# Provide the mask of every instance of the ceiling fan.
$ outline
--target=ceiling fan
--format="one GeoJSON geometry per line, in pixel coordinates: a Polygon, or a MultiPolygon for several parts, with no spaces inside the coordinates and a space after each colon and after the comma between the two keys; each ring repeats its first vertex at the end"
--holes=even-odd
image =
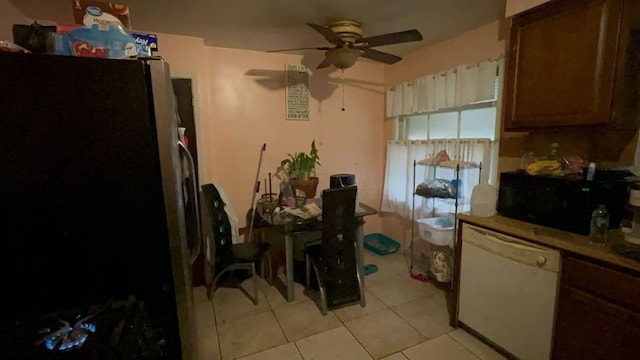
{"type": "Polygon", "coordinates": [[[266,52],[277,52],[301,50],[320,50],[325,51],[325,59],[316,67],[319,69],[333,65],[340,69],[345,69],[351,67],[359,57],[362,57],[387,64],[395,64],[403,58],[391,54],[372,49],[372,47],[418,41],[421,41],[423,38],[420,32],[416,29],[399,32],[391,33],[369,37],[362,37],[362,26],[360,22],[355,20],[346,19],[332,22],[326,26],[310,23],[306,24],[323,35],[327,41],[334,45],[333,47],[317,47],[277,50],[271,50],[266,52]]]}

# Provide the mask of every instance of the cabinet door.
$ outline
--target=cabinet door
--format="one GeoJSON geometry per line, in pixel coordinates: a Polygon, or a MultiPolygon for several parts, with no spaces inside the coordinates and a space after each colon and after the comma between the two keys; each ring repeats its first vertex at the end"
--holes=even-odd
{"type": "Polygon", "coordinates": [[[556,1],[513,18],[508,51],[505,97],[505,130],[512,130],[543,127],[549,127],[605,124],[609,122],[614,84],[615,63],[617,56],[622,0],[591,0],[587,1],[556,1]]]}
{"type": "Polygon", "coordinates": [[[557,313],[553,351],[553,360],[576,359],[586,360],[593,359],[638,359],[638,339],[640,339],[640,315],[588,293],[562,284],[560,291],[557,313]]]}

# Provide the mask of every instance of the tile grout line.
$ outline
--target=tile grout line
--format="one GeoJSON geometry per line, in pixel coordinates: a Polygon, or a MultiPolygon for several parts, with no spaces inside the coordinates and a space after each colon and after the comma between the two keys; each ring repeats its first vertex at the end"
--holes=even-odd
{"type": "MultiPolygon", "coordinates": [[[[446,334],[446,335],[455,342],[461,346],[478,359],[480,360],[484,360],[482,358],[466,346],[462,343],[457,340],[453,337],[449,335],[449,333],[446,334]]],[[[462,331],[464,331],[463,329],[462,331]]]]}
{"type": "MultiPolygon", "coordinates": [[[[274,346],[251,353],[240,356],[233,359],[234,360],[244,357],[249,356],[281,346],[289,343],[282,327],[276,316],[271,304],[268,299],[261,286],[258,284],[258,300],[261,292],[265,300],[269,306],[269,310],[262,312],[254,314],[243,316],[246,317],[255,316],[267,313],[267,312],[271,312],[279,327],[284,338],[287,342],[284,344],[274,346]]],[[[216,328],[216,332],[218,339],[218,346],[219,350],[220,358],[222,360],[222,354],[220,342],[220,333],[218,330],[218,325],[217,320],[215,316],[215,305],[212,298],[211,302],[214,307],[214,320],[216,320],[215,324],[216,328]]]]}
{"type": "Polygon", "coordinates": [[[285,332],[282,325],[279,320],[275,313],[275,310],[273,309],[271,309],[272,314],[285,339],[287,342],[288,344],[289,342],[289,341],[285,332]]]}
{"type": "MultiPolygon", "coordinates": [[[[370,357],[370,358],[375,360],[376,359],[362,343],[352,331],[348,328],[344,322],[338,318],[341,322],[343,326],[356,341],[365,351],[370,357]]],[[[352,321],[356,319],[353,319],[349,321],[352,321]]]]}
{"type": "MultiPolygon", "coordinates": [[[[385,305],[386,309],[388,309],[411,328],[415,330],[419,335],[425,339],[425,340],[419,343],[400,350],[394,353],[400,352],[406,358],[408,357],[402,352],[412,347],[427,341],[432,340],[426,338],[419,330],[409,323],[399,314],[395,311],[393,309],[394,306],[396,307],[417,300],[423,296],[417,297],[419,298],[409,300],[400,304],[392,306],[387,304],[378,297],[369,289],[368,289],[371,294],[378,299],[381,303],[385,305]]],[[[364,346],[357,338],[352,332],[352,336],[353,336],[374,360],[375,358],[364,346]]],[[[427,295],[423,297],[429,298],[438,294],[434,292],[433,294],[427,295]]],[[[403,273],[396,273],[399,275],[407,275],[403,273]]],[[[345,324],[345,328],[351,333],[351,332],[345,324]]],[[[393,353],[384,356],[389,356],[395,354],[393,353]]],[[[366,288],[366,281],[365,283],[365,290],[366,288]]],[[[447,333],[443,334],[447,336],[447,333]]]]}
{"type": "MultiPolygon", "coordinates": [[[[281,323],[275,313],[275,309],[273,307],[272,303],[271,303],[261,287],[259,286],[260,290],[263,294],[266,302],[268,303],[270,311],[277,324],[286,342],[287,343],[275,346],[256,352],[257,353],[275,348],[279,346],[285,345],[289,343],[286,333],[285,333],[281,323]]],[[[299,350],[298,351],[300,354],[299,350]]],[[[245,355],[248,356],[250,355],[245,355]]]]}
{"type": "MultiPolygon", "coordinates": [[[[293,342],[299,355],[304,358],[296,341],[306,339],[304,338],[288,341],[288,340],[281,323],[275,313],[276,310],[272,302],[268,299],[262,286],[259,286],[261,292],[264,296],[265,300],[269,306],[269,310],[275,319],[280,329],[282,334],[287,342],[283,344],[275,346],[250,354],[243,355],[242,357],[249,356],[281,346],[293,342]]],[[[418,329],[414,327],[395,311],[394,311],[392,306],[388,305],[377,296],[369,289],[365,287],[368,291],[370,295],[380,301],[384,308],[369,314],[363,315],[366,316],[388,309],[410,327],[413,329],[427,341],[432,339],[427,339],[418,329]]],[[[338,320],[341,326],[345,328],[367,354],[373,359],[375,358],[366,348],[355,335],[346,325],[346,322],[340,319],[335,313],[335,311],[331,311],[338,320]]],[[[218,337],[218,345],[220,357],[222,358],[220,342],[220,334],[218,330],[216,333],[218,337]]],[[[399,306],[416,300],[422,297],[421,296],[393,306],[399,306]]],[[[217,331],[218,325],[215,314],[215,304],[214,306],[214,317],[216,328],[217,331]]],[[[395,353],[401,353],[406,359],[406,355],[402,352],[412,346],[398,351],[395,353]]],[[[407,274],[404,272],[394,272],[394,275],[399,275],[403,276],[407,274]]],[[[432,294],[423,296],[429,298],[435,296],[437,292],[432,294]]],[[[349,321],[355,321],[364,316],[359,317],[354,319],[350,319],[349,321]]],[[[475,357],[479,357],[468,349],[466,350],[470,351],[475,357]]],[[[319,334],[314,334],[306,337],[307,338],[319,334]]],[[[334,330],[335,329],[330,329],[326,331],[334,330]]],[[[314,301],[311,298],[310,301],[314,301]]],[[[442,334],[447,335],[448,333],[442,334]]]]}
{"type": "MultiPolygon", "coordinates": [[[[375,358],[360,341],[352,331],[346,326],[346,322],[342,321],[335,313],[333,310],[331,311],[334,315],[340,322],[342,326],[356,341],[364,350],[370,357],[370,358],[375,360],[375,358]]],[[[388,308],[387,305],[372,293],[370,291],[368,292],[385,306],[385,308],[388,308]]],[[[385,310],[384,309],[380,310],[371,313],[375,313],[385,310]]],[[[348,321],[353,321],[359,319],[357,318],[353,319],[352,319],[348,321]]],[[[366,284],[365,286],[365,291],[366,289],[366,284]]],[[[362,318],[363,316],[359,317],[362,318]]],[[[371,314],[366,314],[369,315],[371,314]]]]}
{"type": "MultiPolygon", "coordinates": [[[[414,346],[430,341],[443,335],[449,336],[451,338],[449,334],[452,330],[431,338],[427,338],[425,335],[420,332],[420,330],[415,327],[407,321],[397,312],[392,307],[397,307],[406,304],[421,298],[419,296],[418,298],[393,306],[388,307],[394,314],[413,329],[425,339],[425,340],[417,344],[410,346],[399,351],[406,358],[408,358],[404,351],[414,346]]],[[[477,355],[465,347],[461,344],[464,348],[477,358],[479,358],[477,355]]],[[[430,298],[436,296],[437,292],[423,297],[430,298]]],[[[456,340],[452,338],[454,341],[456,340]]]]}
{"type": "Polygon", "coordinates": [[[295,347],[298,352],[298,353],[303,360],[305,360],[303,355],[299,347],[298,348],[297,340],[296,340],[291,343],[293,343],[295,347]]]}
{"type": "MultiPolygon", "coordinates": [[[[218,329],[218,326],[216,313],[215,309],[216,307],[213,300],[214,294],[213,292],[210,300],[208,299],[208,300],[211,304],[211,305],[213,312],[214,317],[213,315],[214,324],[216,331],[216,340],[218,344],[218,351],[219,359],[222,360],[222,353],[221,348],[220,333],[218,329]]],[[[208,298],[208,294],[207,293],[207,298],[208,298]]]]}
{"type": "Polygon", "coordinates": [[[390,307],[389,309],[399,318],[417,332],[424,339],[421,343],[415,344],[401,350],[399,351],[401,352],[419,344],[432,340],[422,334],[417,328],[412,325],[407,321],[398,313],[395,311],[390,307]]]}
{"type": "MultiPolygon", "coordinates": [[[[389,310],[397,316],[404,322],[412,328],[427,341],[432,340],[426,338],[421,332],[410,324],[403,318],[397,313],[388,305],[372,293],[372,296],[379,300],[385,307],[385,308],[366,315],[362,316],[358,318],[349,320],[350,321],[354,321],[363,318],[364,316],[368,316],[383,311],[387,309],[389,310]]],[[[366,348],[360,341],[354,333],[348,328],[344,322],[338,318],[342,322],[343,326],[353,337],[369,355],[372,359],[376,359],[366,348]]],[[[388,354],[382,357],[389,356],[399,352],[406,358],[408,357],[402,351],[419,344],[416,344],[403,349],[402,349],[391,354],[388,354]]],[[[398,306],[403,304],[399,304],[398,306]]]]}

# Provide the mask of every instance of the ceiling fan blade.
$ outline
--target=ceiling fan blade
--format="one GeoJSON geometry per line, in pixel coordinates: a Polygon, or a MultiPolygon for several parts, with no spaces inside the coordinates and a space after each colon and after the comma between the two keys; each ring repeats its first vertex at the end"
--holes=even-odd
{"type": "Polygon", "coordinates": [[[362,48],[363,53],[361,56],[369,59],[387,64],[394,64],[402,60],[402,58],[391,54],[372,49],[366,48],[362,48]]]}
{"type": "Polygon", "coordinates": [[[309,26],[324,36],[326,40],[333,44],[337,45],[339,46],[344,44],[344,42],[340,36],[327,27],[311,23],[307,23],[308,27],[309,26]]]}
{"type": "Polygon", "coordinates": [[[301,50],[323,50],[325,51],[330,49],[330,47],[310,47],[306,48],[296,48],[290,49],[270,50],[265,51],[269,53],[278,52],[294,51],[301,50]]]}
{"type": "Polygon", "coordinates": [[[410,42],[419,41],[423,40],[422,34],[416,29],[399,32],[386,34],[365,38],[358,40],[358,44],[362,44],[371,47],[396,44],[410,42]]]}
{"type": "Polygon", "coordinates": [[[328,57],[324,57],[326,58],[316,67],[316,69],[320,69],[328,67],[333,64],[332,63],[331,61],[328,57]]]}

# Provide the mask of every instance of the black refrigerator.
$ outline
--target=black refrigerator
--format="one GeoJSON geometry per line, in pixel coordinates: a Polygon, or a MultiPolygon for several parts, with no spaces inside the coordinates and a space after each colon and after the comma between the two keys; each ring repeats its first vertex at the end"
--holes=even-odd
{"type": "Polygon", "coordinates": [[[4,305],[0,306],[0,359],[190,359],[196,356],[191,266],[200,249],[200,239],[186,239],[185,202],[199,199],[185,199],[185,186],[198,193],[196,183],[184,184],[185,179],[196,179],[184,173],[193,170],[192,158],[179,139],[175,104],[168,64],[160,59],[111,60],[27,54],[0,53],[0,207],[0,286],[4,305]]]}

